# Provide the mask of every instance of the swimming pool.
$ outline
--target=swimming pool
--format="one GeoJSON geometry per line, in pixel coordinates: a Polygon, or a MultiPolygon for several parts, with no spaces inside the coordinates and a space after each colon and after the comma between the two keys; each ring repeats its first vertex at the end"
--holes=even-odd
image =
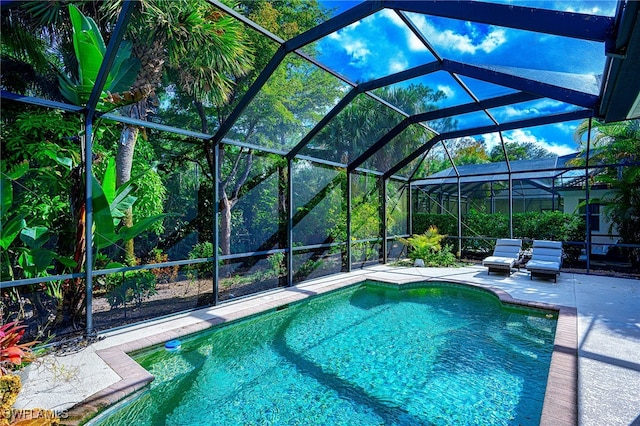
{"type": "Polygon", "coordinates": [[[556,313],[504,305],[494,296],[482,290],[447,284],[412,284],[410,288],[368,283],[342,290],[184,339],[179,352],[168,352],[163,349],[142,352],[135,359],[157,377],[146,391],[101,417],[101,425],[268,424],[368,425],[391,424],[539,424],[556,326],[556,313]]]}

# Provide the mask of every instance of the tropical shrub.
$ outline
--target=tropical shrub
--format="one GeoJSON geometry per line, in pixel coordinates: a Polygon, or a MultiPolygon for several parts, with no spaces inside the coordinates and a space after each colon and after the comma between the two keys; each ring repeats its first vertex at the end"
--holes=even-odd
{"type": "MultiPolygon", "coordinates": [[[[179,269],[179,266],[175,265],[176,266],[171,266],[155,268],[151,269],[151,273],[155,276],[158,283],[167,283],[175,281],[177,277],[179,269]]],[[[168,262],[169,258],[168,255],[158,248],[154,248],[151,253],[147,263],[152,264],[168,262]]]]}
{"type": "MultiPolygon", "coordinates": [[[[187,274],[188,278],[193,280],[199,277],[213,277],[213,262],[205,262],[203,263],[191,264],[186,266],[187,274]]],[[[214,256],[213,251],[213,244],[208,241],[205,242],[197,243],[189,253],[187,258],[192,259],[210,258],[214,256]]]]}
{"type": "Polygon", "coordinates": [[[284,253],[276,253],[266,258],[269,265],[269,269],[265,272],[262,278],[265,279],[277,278],[286,274],[285,258],[284,253]]]}
{"type": "Polygon", "coordinates": [[[518,213],[513,215],[513,222],[514,234],[517,238],[538,239],[561,241],[584,241],[585,237],[585,230],[583,218],[577,215],[564,213],[559,211],[545,211],[541,212],[532,212],[518,213]]]}
{"type": "Polygon", "coordinates": [[[108,302],[112,309],[128,303],[133,302],[136,307],[140,307],[145,299],[157,294],[156,285],[156,277],[150,270],[135,270],[133,271],[126,271],[122,276],[118,275],[112,275],[107,278],[106,287],[107,291],[106,296],[108,302]]]}
{"type": "Polygon", "coordinates": [[[413,260],[420,259],[424,260],[425,266],[451,266],[457,263],[455,256],[452,252],[452,245],[441,246],[441,242],[447,236],[440,234],[436,226],[431,226],[425,233],[413,236],[407,239],[400,238],[399,241],[409,246],[409,250],[408,257],[413,260]]]}

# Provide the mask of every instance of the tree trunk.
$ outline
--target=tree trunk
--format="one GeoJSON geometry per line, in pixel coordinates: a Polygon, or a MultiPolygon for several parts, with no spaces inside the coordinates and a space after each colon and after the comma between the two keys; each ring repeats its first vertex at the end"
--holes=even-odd
{"type": "Polygon", "coordinates": [[[220,191],[221,195],[220,206],[221,204],[220,227],[220,246],[222,250],[222,255],[227,255],[231,253],[230,247],[231,237],[231,209],[235,203],[228,199],[224,191],[220,191]]]}
{"type": "MultiPolygon", "coordinates": [[[[139,133],[139,128],[134,126],[126,126],[123,128],[118,146],[116,157],[116,183],[118,187],[128,182],[131,178],[131,174],[136,141],[139,133]]],[[[135,265],[135,252],[133,239],[123,242],[124,248],[124,260],[127,265],[135,265]]],[[[144,108],[143,103],[147,101],[145,101],[129,106],[126,111],[127,115],[133,118],[139,118],[139,108],[144,108]]],[[[129,227],[133,226],[133,220],[132,209],[128,208],[122,221],[122,227],[129,227]]]]}

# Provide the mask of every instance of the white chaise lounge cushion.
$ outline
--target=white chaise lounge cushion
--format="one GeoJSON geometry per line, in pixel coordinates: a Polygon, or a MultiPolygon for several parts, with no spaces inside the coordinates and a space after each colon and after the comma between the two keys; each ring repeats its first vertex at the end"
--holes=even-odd
{"type": "Polygon", "coordinates": [[[499,267],[503,267],[504,269],[513,267],[516,260],[515,258],[504,257],[496,256],[489,256],[483,260],[483,266],[499,267]]]}
{"type": "Polygon", "coordinates": [[[560,261],[532,260],[527,263],[526,267],[529,271],[542,272],[550,272],[548,273],[558,272],[560,269],[560,261]]]}

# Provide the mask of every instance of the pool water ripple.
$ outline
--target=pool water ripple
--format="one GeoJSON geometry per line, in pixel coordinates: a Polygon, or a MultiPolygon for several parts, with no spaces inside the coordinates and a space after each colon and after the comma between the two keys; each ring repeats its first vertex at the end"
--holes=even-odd
{"type": "Polygon", "coordinates": [[[263,315],[184,339],[180,351],[171,353],[163,350],[142,353],[136,359],[156,377],[149,390],[99,423],[105,425],[134,424],[265,425],[455,425],[459,424],[524,425],[539,423],[555,331],[555,319],[544,312],[504,306],[492,295],[455,286],[425,284],[425,286],[402,290],[385,286],[363,285],[339,291],[263,315]]]}

